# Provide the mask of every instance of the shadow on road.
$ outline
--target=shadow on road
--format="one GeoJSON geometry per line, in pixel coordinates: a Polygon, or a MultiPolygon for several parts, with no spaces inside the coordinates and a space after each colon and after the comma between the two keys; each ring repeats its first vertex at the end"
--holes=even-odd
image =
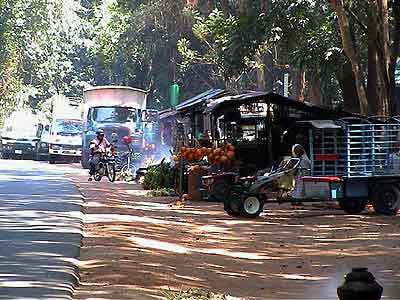
{"type": "Polygon", "coordinates": [[[235,219],[226,215],[219,203],[191,203],[183,207],[171,207],[172,199],[137,196],[143,193],[133,191],[132,187],[125,189],[123,184],[113,185],[106,183],[87,183],[76,177],[85,198],[85,226],[87,233],[81,255],[82,276],[83,284],[78,292],[77,299],[86,299],[92,296],[103,300],[120,299],[159,299],[161,289],[182,289],[198,287],[249,299],[337,299],[336,289],[343,281],[343,276],[354,266],[368,266],[384,286],[386,299],[396,299],[400,292],[400,270],[398,239],[400,235],[398,218],[371,215],[349,216],[331,207],[315,207],[311,205],[294,209],[287,205],[266,207],[266,211],[261,218],[255,220],[235,219]]]}
{"type": "Polygon", "coordinates": [[[16,164],[15,169],[3,161],[0,165],[0,288],[0,299],[71,299],[74,287],[78,283],[76,261],[79,254],[82,236],[82,199],[73,185],[63,177],[61,173],[48,170],[41,171],[34,163],[16,164]]]}

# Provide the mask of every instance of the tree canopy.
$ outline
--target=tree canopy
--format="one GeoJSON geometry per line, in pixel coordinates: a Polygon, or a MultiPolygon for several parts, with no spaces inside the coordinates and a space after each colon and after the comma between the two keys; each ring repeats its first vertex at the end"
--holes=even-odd
{"type": "Polygon", "coordinates": [[[0,97],[2,104],[0,119],[18,106],[28,106],[35,110],[42,109],[46,99],[56,94],[80,96],[85,86],[114,84],[134,86],[150,90],[151,105],[157,108],[169,107],[169,87],[177,82],[183,91],[180,98],[186,98],[210,88],[223,87],[235,90],[254,89],[283,93],[284,75],[289,74],[289,95],[301,101],[310,101],[316,104],[331,106],[340,105],[349,110],[366,114],[390,115],[399,111],[395,95],[395,81],[400,79],[399,55],[400,51],[400,0],[334,0],[322,2],[307,0],[185,0],[0,0],[0,97]]]}

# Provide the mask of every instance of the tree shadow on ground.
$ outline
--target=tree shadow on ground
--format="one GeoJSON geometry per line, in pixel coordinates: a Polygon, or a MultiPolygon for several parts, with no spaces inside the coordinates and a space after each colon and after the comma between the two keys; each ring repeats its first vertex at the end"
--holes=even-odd
{"type": "Polygon", "coordinates": [[[82,198],[74,186],[65,182],[61,175],[41,171],[1,170],[0,175],[0,280],[0,299],[71,299],[75,287],[78,281],[76,259],[79,255],[82,237],[82,198]]]}
{"type": "Polygon", "coordinates": [[[397,241],[400,235],[398,217],[385,217],[366,214],[359,216],[349,216],[337,209],[310,206],[294,209],[287,205],[271,205],[261,218],[253,220],[235,219],[226,215],[220,203],[190,203],[180,208],[169,205],[176,199],[136,196],[132,189],[124,190],[124,184],[116,185],[106,183],[82,184],[82,178],[75,177],[86,199],[85,220],[86,235],[81,257],[82,285],[77,294],[77,299],[88,299],[95,294],[97,299],[129,299],[136,295],[143,299],[160,299],[160,289],[177,289],[198,287],[249,299],[337,299],[336,288],[343,282],[343,276],[354,266],[368,266],[384,286],[386,299],[396,299],[400,292],[399,249],[397,241]]]}

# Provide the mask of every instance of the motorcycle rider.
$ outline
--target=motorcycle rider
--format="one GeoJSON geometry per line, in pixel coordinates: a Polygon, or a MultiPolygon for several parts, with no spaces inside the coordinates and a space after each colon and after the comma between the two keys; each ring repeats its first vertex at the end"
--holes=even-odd
{"type": "Polygon", "coordinates": [[[104,130],[100,129],[96,131],[96,138],[91,141],[90,144],[91,157],[89,162],[90,164],[90,173],[89,181],[92,181],[94,176],[96,172],[97,167],[100,161],[101,157],[102,154],[106,153],[106,149],[112,145],[109,142],[105,137],[105,135],[104,130]]]}

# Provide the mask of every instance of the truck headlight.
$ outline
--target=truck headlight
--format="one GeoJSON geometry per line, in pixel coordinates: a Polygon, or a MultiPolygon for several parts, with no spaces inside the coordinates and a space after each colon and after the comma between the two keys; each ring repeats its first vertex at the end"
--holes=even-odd
{"type": "Polygon", "coordinates": [[[51,145],[51,149],[56,150],[60,150],[60,146],[56,145],[51,145]]]}

